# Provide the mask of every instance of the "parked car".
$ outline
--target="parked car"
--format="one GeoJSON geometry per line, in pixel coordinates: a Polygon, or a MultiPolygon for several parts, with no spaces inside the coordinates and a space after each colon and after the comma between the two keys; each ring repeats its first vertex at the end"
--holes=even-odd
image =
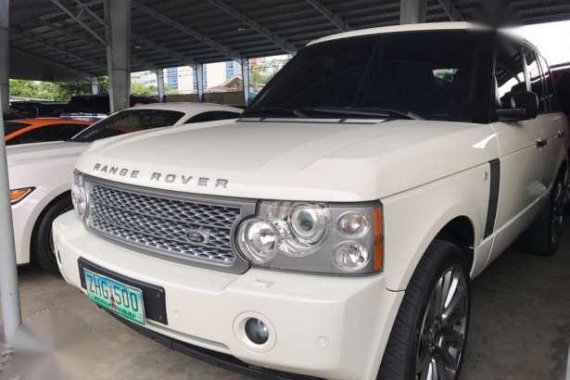
{"type": "Polygon", "coordinates": [[[55,118],[34,118],[32,119],[18,119],[6,121],[4,125],[5,131],[5,139],[6,145],[11,145],[32,143],[58,141],[68,140],[92,124],[91,122],[79,120],[55,118]]]}
{"type": "Polygon", "coordinates": [[[36,263],[46,270],[57,271],[51,240],[51,223],[56,216],[72,208],[70,194],[71,181],[73,174],[73,169],[78,156],[94,141],[103,138],[166,126],[179,126],[186,123],[194,123],[227,118],[236,118],[243,110],[214,104],[170,103],[139,106],[118,112],[84,130],[67,141],[33,144],[7,147],[7,153],[11,190],[12,211],[18,264],[36,263]]]}
{"type": "Polygon", "coordinates": [[[76,209],[55,219],[53,232],[58,264],[65,279],[127,324],[176,349],[260,375],[291,379],[290,373],[337,380],[457,379],[463,361],[471,307],[470,282],[519,237],[525,250],[541,255],[554,255],[560,242],[570,133],[564,115],[557,110],[547,63],[532,44],[490,29],[465,23],[435,23],[397,26],[349,32],[322,38],[297,53],[260,93],[240,119],[225,121],[209,128],[181,128],[148,132],[96,142],[78,159],[72,192],[76,209]]]}
{"type": "Polygon", "coordinates": [[[19,100],[10,102],[10,107],[14,112],[19,114],[24,115],[28,118],[47,117],[56,117],[60,116],[63,112],[66,103],[62,102],[40,101],[27,101],[19,100]]]}

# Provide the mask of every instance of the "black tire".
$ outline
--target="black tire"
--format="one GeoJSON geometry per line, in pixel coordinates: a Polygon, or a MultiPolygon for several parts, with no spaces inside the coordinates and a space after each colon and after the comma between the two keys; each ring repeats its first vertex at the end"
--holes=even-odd
{"type": "Polygon", "coordinates": [[[519,250],[526,253],[542,256],[552,256],[557,252],[560,241],[565,210],[566,198],[565,188],[563,179],[560,177],[554,185],[551,193],[547,201],[547,205],[538,217],[518,240],[516,245],[519,250]]]}
{"type": "Polygon", "coordinates": [[[53,247],[52,232],[52,224],[55,218],[73,208],[69,194],[64,194],[52,202],[42,213],[38,219],[34,230],[31,245],[32,262],[44,270],[53,273],[59,273],[59,269],[57,263],[53,247]]]}
{"type": "MultiPolygon", "coordinates": [[[[436,240],[430,246],[416,269],[408,286],[393,327],[389,339],[378,374],[377,380],[416,380],[418,376],[418,363],[421,351],[431,344],[426,344],[425,334],[433,329],[426,330],[427,322],[428,307],[433,308],[433,297],[436,285],[439,285],[442,277],[451,270],[459,272],[465,279],[464,285],[460,286],[466,300],[460,303],[462,311],[455,313],[464,315],[461,326],[464,338],[457,356],[455,371],[446,379],[453,380],[458,378],[464,356],[469,321],[470,301],[470,291],[468,267],[466,253],[457,246],[446,241],[436,240]]],[[[432,342],[437,341],[436,334],[432,334],[432,342]]],[[[438,355],[431,352],[427,355],[438,355]]],[[[453,319],[448,316],[449,322],[453,319]]],[[[451,328],[456,329],[452,323],[451,328]]]]}

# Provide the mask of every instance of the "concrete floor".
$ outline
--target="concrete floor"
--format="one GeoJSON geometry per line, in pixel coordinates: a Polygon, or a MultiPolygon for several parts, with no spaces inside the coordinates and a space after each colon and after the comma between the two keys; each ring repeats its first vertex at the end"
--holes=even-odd
{"type": "MultiPolygon", "coordinates": [[[[555,257],[547,258],[530,256],[511,250],[503,255],[474,282],[471,327],[462,380],[536,380],[560,380],[564,378],[570,340],[570,232],[564,237],[560,251],[555,257]]],[[[170,350],[134,332],[88,302],[80,292],[66,285],[60,278],[42,273],[33,268],[21,268],[20,273],[23,316],[27,318],[45,309],[63,307],[79,315],[92,330],[98,359],[91,379],[103,380],[158,379],[181,380],[247,380],[247,377],[220,369],[170,350]]],[[[0,379],[8,380],[9,376],[2,374],[2,361],[0,357],[0,379]]],[[[570,231],[570,225],[566,225],[566,231],[570,231]]]]}

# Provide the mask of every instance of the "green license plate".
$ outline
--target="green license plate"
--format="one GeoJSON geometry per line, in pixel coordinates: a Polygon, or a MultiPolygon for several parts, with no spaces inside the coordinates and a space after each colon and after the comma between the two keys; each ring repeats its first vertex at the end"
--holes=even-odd
{"type": "Polygon", "coordinates": [[[113,312],[118,315],[128,320],[138,324],[145,325],[145,320],[143,294],[141,290],[124,284],[108,277],[93,272],[87,269],[83,269],[88,298],[93,302],[103,308],[113,312]]]}

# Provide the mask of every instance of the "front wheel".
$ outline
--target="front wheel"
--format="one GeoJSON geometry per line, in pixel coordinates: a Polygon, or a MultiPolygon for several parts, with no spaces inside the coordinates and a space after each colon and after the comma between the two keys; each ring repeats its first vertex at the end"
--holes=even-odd
{"type": "Polygon", "coordinates": [[[470,293],[468,270],[465,254],[460,248],[449,242],[436,240],[431,245],[418,266],[407,289],[391,333],[378,376],[378,380],[454,380],[458,378],[464,356],[469,321],[470,293]]]}
{"type": "Polygon", "coordinates": [[[33,262],[46,271],[54,273],[59,273],[59,271],[56,259],[52,233],[52,223],[57,217],[73,208],[71,200],[68,195],[63,195],[49,205],[39,217],[35,228],[31,244],[31,249],[33,262]]]}

